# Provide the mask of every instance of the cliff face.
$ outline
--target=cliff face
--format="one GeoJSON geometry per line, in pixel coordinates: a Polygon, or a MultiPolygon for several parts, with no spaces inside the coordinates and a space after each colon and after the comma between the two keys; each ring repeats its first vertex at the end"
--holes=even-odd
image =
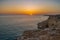
{"type": "Polygon", "coordinates": [[[49,28],[60,28],[60,16],[56,15],[49,15],[49,16],[48,20],[46,20],[42,22],[37,24],[38,25],[38,29],[42,29],[49,28]]]}
{"type": "MultiPolygon", "coordinates": [[[[60,18],[58,18],[58,16],[54,15],[56,16],[49,16],[48,20],[42,22],[37,24],[38,25],[38,29],[36,30],[32,30],[24,31],[24,32],[21,37],[18,37],[17,40],[60,40],[60,18]]],[[[60,16],[59,16],[59,17],[60,17],[60,16]]]]}
{"type": "Polygon", "coordinates": [[[23,35],[20,37],[16,39],[19,40],[60,40],[60,29],[56,29],[58,30],[51,30],[53,31],[49,30],[32,30],[24,31],[23,35]]]}

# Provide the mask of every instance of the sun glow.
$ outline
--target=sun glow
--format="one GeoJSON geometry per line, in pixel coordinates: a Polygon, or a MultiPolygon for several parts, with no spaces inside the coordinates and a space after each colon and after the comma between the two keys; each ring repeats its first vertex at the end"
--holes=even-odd
{"type": "Polygon", "coordinates": [[[32,14],[33,13],[29,14],[32,15],[32,14]]]}
{"type": "Polygon", "coordinates": [[[22,10],[22,12],[27,14],[30,15],[34,14],[38,9],[38,7],[32,4],[29,5],[28,3],[27,5],[23,5],[22,10]]]}

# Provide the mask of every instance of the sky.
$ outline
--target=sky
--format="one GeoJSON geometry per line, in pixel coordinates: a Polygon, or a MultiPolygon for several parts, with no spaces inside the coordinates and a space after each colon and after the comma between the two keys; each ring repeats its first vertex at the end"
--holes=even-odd
{"type": "Polygon", "coordinates": [[[60,0],[0,0],[0,14],[37,14],[50,13],[60,13],[60,0]]]}

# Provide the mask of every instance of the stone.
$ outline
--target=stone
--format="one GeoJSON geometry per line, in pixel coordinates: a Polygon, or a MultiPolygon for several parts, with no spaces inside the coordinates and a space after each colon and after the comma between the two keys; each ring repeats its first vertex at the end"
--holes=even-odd
{"type": "Polygon", "coordinates": [[[48,28],[52,29],[53,28],[60,28],[60,16],[54,15],[49,15],[49,18],[46,20],[37,24],[38,25],[38,29],[43,29],[48,28]]]}
{"type": "Polygon", "coordinates": [[[24,32],[21,37],[22,38],[18,38],[18,40],[60,40],[60,29],[57,29],[53,31],[47,30],[32,30],[24,31],[24,32]]]}
{"type": "Polygon", "coordinates": [[[60,16],[54,15],[50,15],[48,19],[49,20],[46,20],[37,24],[38,25],[38,29],[36,30],[30,30],[24,31],[24,33],[20,36],[22,37],[18,37],[17,40],[60,40],[60,16]],[[40,31],[40,29],[41,29],[41,30],[40,31]]]}

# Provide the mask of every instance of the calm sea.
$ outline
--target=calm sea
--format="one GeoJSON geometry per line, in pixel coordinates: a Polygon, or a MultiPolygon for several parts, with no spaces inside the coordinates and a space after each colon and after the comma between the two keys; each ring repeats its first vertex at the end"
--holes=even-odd
{"type": "Polygon", "coordinates": [[[37,29],[37,23],[43,21],[47,19],[49,17],[43,16],[35,16],[23,15],[3,15],[1,16],[0,14],[0,40],[15,40],[18,36],[22,35],[25,30],[30,30],[37,29]]]}

